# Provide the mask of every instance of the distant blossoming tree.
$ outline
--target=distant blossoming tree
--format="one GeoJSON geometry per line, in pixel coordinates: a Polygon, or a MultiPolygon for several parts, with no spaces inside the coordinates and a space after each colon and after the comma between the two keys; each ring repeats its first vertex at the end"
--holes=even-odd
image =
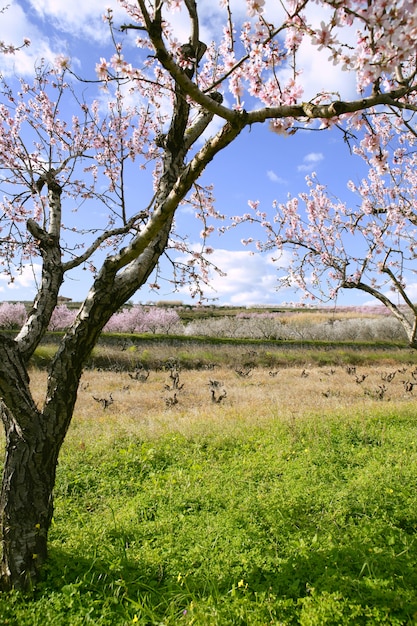
{"type": "Polygon", "coordinates": [[[25,307],[23,303],[10,303],[6,302],[0,305],[0,329],[20,329],[26,320],[27,316],[25,307]]]}
{"type": "MultiPolygon", "coordinates": [[[[6,451],[0,505],[2,551],[1,574],[3,587],[24,587],[35,583],[47,555],[47,538],[53,512],[53,490],[58,456],[71,420],[83,366],[109,319],[157,272],[160,257],[171,250],[190,253],[186,262],[175,267],[174,282],[192,281],[196,294],[208,274],[206,239],[217,216],[211,189],[197,184],[203,169],[247,127],[268,121],[275,132],[290,136],[301,126],[327,128],[336,124],[365,135],[367,150],[377,165],[386,162],[384,136],[374,130],[383,111],[388,127],[407,133],[410,117],[416,108],[416,71],[417,13],[414,0],[282,0],[270,16],[262,0],[246,0],[246,18],[236,21],[229,0],[221,0],[217,41],[202,41],[197,0],[119,0],[127,15],[120,38],[114,29],[115,52],[111,58],[98,59],[97,76],[107,87],[107,109],[103,110],[103,99],[93,101],[71,79],[68,60],[61,58],[54,69],[40,68],[32,85],[22,80],[18,87],[2,84],[0,107],[0,172],[2,192],[1,241],[4,270],[36,258],[42,266],[39,288],[29,314],[15,339],[0,337],[0,383],[1,413],[6,435],[6,451]],[[35,403],[30,389],[27,365],[50,323],[65,275],[77,266],[92,269],[92,286],[59,346],[50,366],[44,403],[35,403]],[[316,96],[304,103],[298,52],[303,41],[326,50],[340,71],[356,73],[358,96],[347,101],[318,87],[316,96]],[[201,251],[189,250],[184,233],[175,233],[175,213],[183,201],[190,204],[203,225],[201,251]],[[179,42],[169,17],[181,7],[189,21],[188,38],[179,42]],[[134,168],[138,189],[148,187],[147,200],[139,204],[137,194],[129,194],[125,182],[127,170],[134,168]],[[136,36],[137,54],[129,61],[124,55],[122,38],[136,36]],[[88,209],[99,203],[106,216],[100,224],[88,209]],[[325,9],[320,26],[311,21],[311,10],[325,9]],[[219,129],[210,135],[208,126],[216,115],[219,129]],[[147,172],[153,167],[152,181],[147,172]]],[[[295,203],[286,210],[290,228],[299,228],[295,203]]],[[[111,11],[106,18],[113,29],[111,11]]]]}
{"type": "Polygon", "coordinates": [[[103,330],[109,332],[136,333],[144,333],[148,332],[155,333],[164,333],[169,334],[174,329],[180,327],[180,318],[177,312],[173,309],[153,306],[147,307],[136,305],[137,306],[127,307],[114,314],[106,325],[103,330]]]}
{"type": "Polygon", "coordinates": [[[103,330],[109,332],[134,333],[140,327],[141,327],[144,314],[142,307],[132,307],[128,308],[126,307],[114,314],[107,323],[103,330]]]}
{"type": "Polygon", "coordinates": [[[61,304],[56,307],[53,312],[49,321],[48,330],[55,331],[59,331],[66,330],[74,321],[75,316],[75,312],[69,309],[67,305],[61,304]]]}
{"type": "Polygon", "coordinates": [[[166,333],[168,334],[176,329],[179,329],[181,325],[178,313],[173,309],[158,307],[152,307],[148,309],[144,318],[143,329],[144,332],[159,333],[166,333]]]}

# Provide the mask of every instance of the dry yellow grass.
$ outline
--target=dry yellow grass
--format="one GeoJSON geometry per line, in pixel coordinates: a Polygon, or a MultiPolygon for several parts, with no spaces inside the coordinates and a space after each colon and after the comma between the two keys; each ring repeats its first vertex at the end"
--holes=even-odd
{"type": "MultiPolygon", "coordinates": [[[[386,404],[414,402],[413,391],[406,391],[404,381],[414,382],[413,367],[403,371],[381,367],[356,368],[356,372],[348,373],[345,367],[325,368],[309,367],[282,369],[276,372],[259,368],[252,370],[249,376],[239,376],[233,369],[217,368],[213,371],[201,370],[179,372],[179,390],[166,389],[174,383],[166,371],[151,372],[146,382],[135,381],[126,373],[86,371],[83,375],[70,433],[83,445],[91,438],[113,439],[116,435],[134,433],[150,438],[168,430],[181,432],[217,430],[233,432],[246,422],[265,424],[272,418],[291,420],[310,415],[337,413],[347,416],[352,413],[369,412],[374,407],[386,404]],[[212,400],[210,382],[214,380],[220,383],[216,395],[224,388],[228,395],[218,403],[212,400]],[[106,409],[99,400],[109,399],[111,394],[113,401],[106,409]],[[394,379],[390,382],[385,378],[395,372],[394,379]],[[174,393],[178,403],[171,404],[174,393]]],[[[34,369],[31,373],[31,383],[35,398],[41,403],[45,384],[45,373],[34,369]]]]}
{"type": "MultiPolygon", "coordinates": [[[[281,323],[286,324],[292,324],[296,323],[302,326],[309,326],[313,324],[320,324],[337,320],[341,321],[345,320],[358,319],[358,313],[353,311],[343,311],[335,309],[328,312],[324,311],[300,311],[280,314],[278,318],[281,323]]],[[[382,316],[375,313],[360,312],[360,319],[377,319],[382,316]]]]}

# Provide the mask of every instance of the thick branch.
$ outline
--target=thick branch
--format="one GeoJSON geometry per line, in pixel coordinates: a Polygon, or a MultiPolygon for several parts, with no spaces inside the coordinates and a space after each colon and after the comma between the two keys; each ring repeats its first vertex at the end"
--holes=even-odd
{"type": "Polygon", "coordinates": [[[168,220],[140,256],[133,260],[129,266],[116,277],[112,271],[105,271],[106,263],[98,275],[71,328],[62,341],[51,365],[45,404],[43,414],[55,428],[55,435],[63,439],[70,422],[75,401],[77,389],[83,366],[95,345],[103,327],[115,311],[135,293],[148,279],[166,246],[172,224],[168,220]]]}
{"type": "MultiPolygon", "coordinates": [[[[197,118],[193,124],[188,128],[185,134],[185,140],[184,144],[187,150],[194,144],[196,140],[200,138],[214,117],[213,113],[202,108],[197,118]]],[[[222,102],[223,98],[219,92],[214,92],[209,96],[213,99],[218,102],[222,102]]]]}
{"type": "Polygon", "coordinates": [[[410,93],[409,87],[403,87],[384,94],[375,94],[368,97],[350,101],[334,101],[328,104],[315,105],[309,102],[296,105],[283,105],[275,107],[269,107],[253,111],[247,114],[248,124],[259,122],[263,122],[269,119],[287,118],[330,119],[348,113],[353,113],[361,110],[365,110],[380,105],[390,105],[394,107],[400,107],[415,111],[417,107],[416,105],[398,102],[399,99],[410,93]]]}
{"type": "Polygon", "coordinates": [[[56,306],[59,291],[63,282],[64,272],[61,260],[61,251],[59,239],[61,224],[61,188],[53,179],[47,182],[51,217],[48,232],[43,229],[32,219],[27,220],[27,228],[31,235],[37,240],[43,261],[41,283],[31,310],[25,323],[16,338],[22,358],[27,362],[32,355],[46,331],[53,312],[56,306]]]}
{"type": "Polygon", "coordinates": [[[404,314],[399,307],[380,291],[367,284],[360,281],[356,282],[347,280],[341,284],[341,288],[354,289],[358,289],[369,294],[374,298],[378,300],[387,308],[388,308],[399,321],[405,330],[410,345],[414,347],[416,340],[416,331],[415,324],[413,325],[404,314]]]}
{"type": "MultiPolygon", "coordinates": [[[[157,57],[161,64],[170,74],[179,88],[195,102],[199,104],[207,110],[231,122],[236,119],[237,113],[223,106],[214,100],[208,95],[202,92],[184,70],[179,67],[167,50],[163,40],[161,26],[158,20],[151,21],[143,0],[138,0],[144,19],[147,32],[155,49],[157,57]]],[[[192,10],[193,1],[189,1],[187,7],[191,11],[190,16],[193,17],[192,10]]],[[[193,23],[195,31],[196,23],[194,19],[193,23]]]]}
{"type": "Polygon", "coordinates": [[[192,26],[191,31],[190,42],[193,49],[197,58],[199,50],[198,49],[200,44],[199,39],[199,22],[197,9],[195,0],[185,0],[185,2],[190,18],[192,26]]]}
{"type": "Polygon", "coordinates": [[[401,283],[389,267],[383,266],[382,272],[389,276],[392,283],[399,293],[410,310],[413,312],[414,316],[417,316],[417,308],[408,296],[404,288],[401,283]]]}
{"type": "Polygon", "coordinates": [[[25,430],[31,429],[31,417],[38,412],[30,391],[29,384],[29,377],[23,360],[17,345],[16,341],[0,334],[0,413],[7,432],[12,426],[12,422],[17,429],[24,435],[25,430]]]}
{"type": "Polygon", "coordinates": [[[238,119],[241,123],[232,125],[227,122],[216,136],[210,139],[183,170],[165,199],[158,207],[141,233],[133,239],[131,243],[106,261],[108,270],[112,265],[114,273],[118,271],[142,254],[151,241],[155,238],[159,230],[163,228],[166,222],[171,220],[180,202],[191,188],[194,183],[214,156],[228,145],[238,136],[245,124],[245,117],[242,113],[238,119]]]}

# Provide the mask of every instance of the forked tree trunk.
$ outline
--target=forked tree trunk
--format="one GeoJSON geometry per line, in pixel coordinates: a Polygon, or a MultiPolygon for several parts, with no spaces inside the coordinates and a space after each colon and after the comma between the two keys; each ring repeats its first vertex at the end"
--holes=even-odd
{"type": "MultiPolygon", "coordinates": [[[[184,139],[189,116],[189,103],[177,86],[177,99],[170,129],[166,136],[163,169],[151,219],[127,245],[105,260],[73,324],[62,340],[50,366],[45,401],[42,411],[38,410],[31,394],[26,366],[47,325],[53,307],[47,305],[41,310],[36,306],[33,320],[15,340],[0,335],[0,415],[6,431],[6,454],[0,504],[2,555],[0,574],[3,587],[26,588],[37,582],[40,570],[47,556],[47,538],[53,512],[53,493],[58,455],[71,420],[83,366],[107,321],[147,280],[167,246],[175,211],[209,162],[239,134],[245,125],[245,118],[240,116],[231,123],[225,124],[221,131],[196,154],[188,165],[184,167],[185,155],[190,146],[184,139]]],[[[45,280],[44,297],[48,297],[55,262],[60,274],[54,283],[58,286],[62,283],[62,267],[52,252],[49,273],[45,280]]],[[[49,239],[32,224],[32,229],[42,239],[46,258],[49,239]]],[[[205,127],[211,118],[207,115],[204,119],[205,127]]],[[[53,241],[54,252],[58,251],[57,243],[53,241]]],[[[198,137],[191,134],[193,142],[198,137]]]]}
{"type": "Polygon", "coordinates": [[[38,578],[39,571],[47,556],[47,538],[52,518],[53,510],[52,492],[55,480],[56,461],[58,452],[56,443],[46,440],[42,428],[34,428],[29,432],[22,432],[14,423],[6,434],[6,450],[0,501],[0,510],[2,534],[2,543],[1,578],[3,588],[15,588],[26,589],[32,586],[38,578]]]}
{"type": "MultiPolygon", "coordinates": [[[[0,401],[0,415],[4,426],[6,442],[0,502],[1,559],[0,570],[1,587],[6,588],[29,588],[39,577],[39,571],[47,556],[47,537],[52,518],[53,510],[52,490],[54,485],[58,455],[66,432],[66,425],[61,418],[55,421],[48,419],[44,411],[38,410],[30,391],[27,369],[14,341],[2,336],[0,342],[0,374],[2,390],[2,397],[0,401]]],[[[73,385],[72,397],[76,398],[76,385],[73,385]]],[[[66,398],[61,396],[61,406],[65,406],[66,398]]]]}
{"type": "Polygon", "coordinates": [[[0,415],[4,425],[6,437],[6,450],[0,501],[0,525],[2,552],[0,571],[1,584],[3,588],[27,589],[39,581],[39,573],[47,556],[47,539],[53,513],[53,494],[58,456],[72,417],[83,366],[97,340],[101,330],[110,317],[136,290],[148,277],[166,244],[170,229],[168,222],[142,256],[146,262],[134,272],[129,272],[126,278],[132,277],[131,281],[121,281],[117,291],[113,288],[114,272],[107,273],[106,269],[99,275],[74,324],[62,340],[49,369],[45,402],[42,411],[38,409],[31,394],[26,364],[15,341],[0,335],[0,415]]]}

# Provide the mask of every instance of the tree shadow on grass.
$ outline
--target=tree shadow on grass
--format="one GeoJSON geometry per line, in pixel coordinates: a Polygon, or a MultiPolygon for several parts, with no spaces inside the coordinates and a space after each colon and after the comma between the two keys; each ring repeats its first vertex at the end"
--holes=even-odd
{"type": "Polygon", "coordinates": [[[202,565],[188,576],[186,586],[169,571],[169,563],[160,564],[141,562],[129,557],[101,559],[72,554],[60,548],[52,547],[44,581],[35,595],[60,593],[73,609],[75,605],[105,607],[107,612],[113,615],[114,623],[123,623],[123,619],[133,619],[137,611],[141,616],[140,624],[151,624],[170,617],[167,623],[174,623],[174,615],[180,616],[193,604],[216,603],[224,611],[237,600],[232,598],[231,590],[235,589],[247,606],[259,604],[261,598],[268,598],[270,616],[278,620],[291,613],[291,619],[282,623],[297,623],[304,611],[309,613],[310,624],[358,624],[379,623],[412,624],[417,613],[417,546],[410,532],[408,547],[400,553],[390,549],[389,541],[364,544],[354,540],[347,546],[331,545],[327,547],[316,540],[307,550],[305,546],[286,559],[275,562],[271,560],[252,568],[246,562],[240,587],[234,572],[224,576],[222,581],[210,580],[210,571],[202,565]]]}
{"type": "MultiPolygon", "coordinates": [[[[48,561],[45,566],[42,580],[33,592],[31,598],[26,598],[25,602],[30,601],[32,614],[43,613],[43,623],[52,623],[56,626],[71,624],[101,624],[122,625],[138,622],[137,615],[140,614],[139,626],[146,626],[158,623],[168,610],[167,602],[169,598],[169,590],[156,571],[152,573],[149,568],[144,570],[132,558],[112,559],[89,557],[54,546],[50,548],[48,561]],[[47,603],[47,613],[44,612],[47,603]]],[[[34,617],[32,623],[37,624],[34,617]]]]}

